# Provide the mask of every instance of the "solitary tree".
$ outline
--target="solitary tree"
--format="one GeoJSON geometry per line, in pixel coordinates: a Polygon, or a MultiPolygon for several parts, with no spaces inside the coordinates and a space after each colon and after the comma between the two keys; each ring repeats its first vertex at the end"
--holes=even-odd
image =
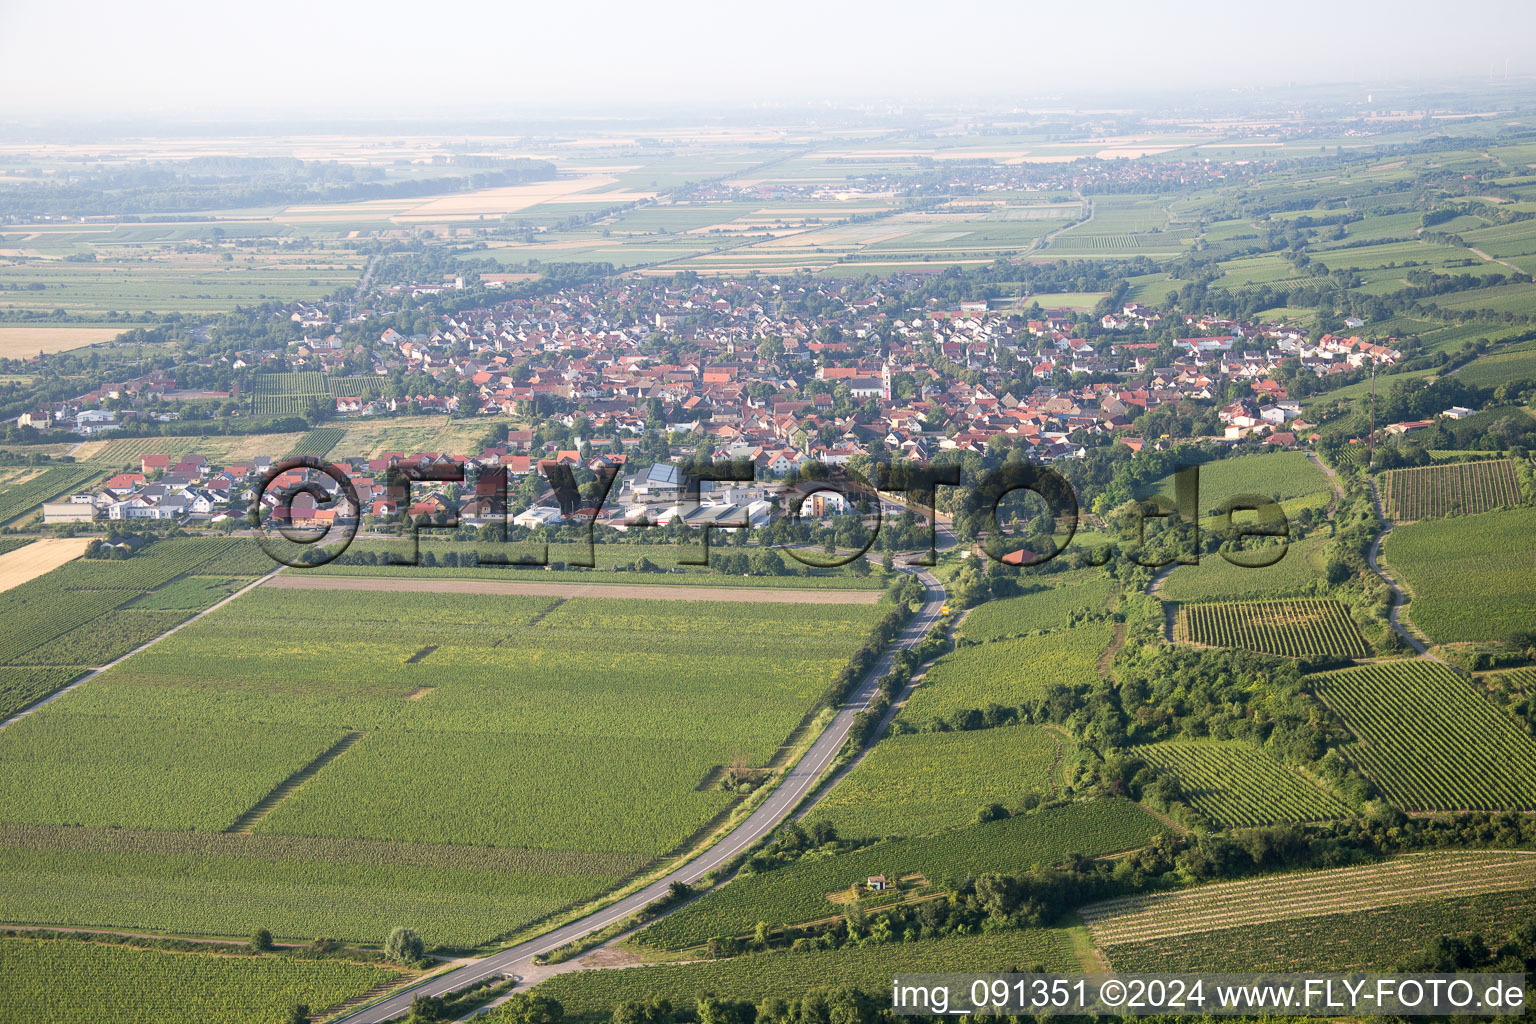
{"type": "Polygon", "coordinates": [[[397,927],[390,934],[385,943],[384,950],[386,958],[397,963],[410,963],[420,960],[424,957],[425,947],[423,939],[413,928],[397,927]]]}
{"type": "Polygon", "coordinates": [[[286,1024],[310,1024],[311,1020],[309,1005],[301,1004],[295,1004],[289,1012],[286,1018],[286,1024]]]}
{"type": "Polygon", "coordinates": [[[250,946],[254,951],[261,952],[270,951],[273,947],[273,938],[271,932],[265,928],[259,928],[251,935],[250,946]]]}

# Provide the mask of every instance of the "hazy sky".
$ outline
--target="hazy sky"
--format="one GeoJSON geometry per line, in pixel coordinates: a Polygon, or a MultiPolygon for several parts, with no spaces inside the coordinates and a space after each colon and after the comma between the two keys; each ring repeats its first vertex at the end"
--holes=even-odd
{"type": "Polygon", "coordinates": [[[631,112],[649,105],[734,106],[824,99],[839,105],[870,101],[935,102],[1201,87],[1217,90],[1294,82],[1407,82],[1470,75],[1535,74],[1536,3],[1402,0],[1256,3],[1247,0],[1171,3],[887,2],[605,2],[521,3],[288,0],[240,4],[171,0],[0,0],[0,121],[54,114],[89,117],[448,112],[521,115],[574,110],[631,112]]]}

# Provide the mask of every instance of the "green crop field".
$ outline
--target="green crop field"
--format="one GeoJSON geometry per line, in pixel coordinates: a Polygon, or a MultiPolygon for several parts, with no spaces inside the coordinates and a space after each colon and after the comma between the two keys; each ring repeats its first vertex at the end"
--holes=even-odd
{"type": "Polygon", "coordinates": [[[1055,730],[1040,726],[1016,725],[962,732],[909,734],[884,738],[824,799],[811,816],[813,820],[829,820],[845,836],[914,835],[957,826],[974,819],[980,808],[995,803],[1016,808],[1026,791],[1053,796],[1061,787],[1060,764],[1075,748],[1075,744],[1055,730]]]}
{"type": "Polygon", "coordinates": [[[1070,625],[1074,619],[1103,610],[1114,591],[1113,580],[1096,575],[1072,583],[1046,587],[1021,596],[988,602],[973,609],[966,615],[961,630],[966,638],[980,642],[1002,639],[1042,630],[1056,629],[1070,625]]]}
{"type": "Polygon", "coordinates": [[[162,586],[132,602],[129,608],[138,611],[150,610],[181,609],[199,610],[206,608],[228,596],[248,581],[248,577],[232,577],[220,575],[188,575],[162,586]]]}
{"type": "Polygon", "coordinates": [[[1216,929],[1181,936],[1175,945],[1164,940],[1116,945],[1105,950],[1114,969],[1130,973],[1223,971],[1236,972],[1389,972],[1405,959],[1405,952],[1420,949],[1430,937],[1501,937],[1517,930],[1536,913],[1536,888],[1507,892],[1457,897],[1361,911],[1326,914],[1252,926],[1216,929]]]}
{"type": "Polygon", "coordinates": [[[271,565],[252,541],[222,539],[178,538],[159,541],[124,560],[78,559],[0,594],[0,667],[0,720],[59,688],[86,670],[110,662],[228,595],[229,587],[192,593],[184,587],[190,573],[208,569],[223,570],[226,584],[239,584],[263,570],[255,559],[271,565]],[[176,599],[162,600],[160,587],[177,587],[176,599]],[[58,666],[46,670],[19,666],[58,666]]]}
{"type": "Polygon", "coordinates": [[[1438,643],[1496,641],[1527,636],[1533,628],[1531,609],[1536,606],[1536,546],[1529,541],[1536,533],[1536,508],[1524,507],[1475,516],[1425,521],[1394,529],[1383,544],[1386,563],[1412,595],[1408,612],[1415,627],[1438,643]]]}
{"type": "MultiPolygon", "coordinates": [[[[1206,518],[1237,496],[1254,495],[1279,501],[1288,514],[1293,514],[1302,507],[1324,507],[1333,493],[1326,474],[1302,452],[1275,452],[1215,460],[1199,465],[1199,509],[1206,518]]],[[[1171,502],[1175,499],[1174,477],[1168,476],[1153,483],[1140,498],[1160,493],[1171,502]]]]}
{"type": "Polygon", "coordinates": [[[1252,826],[1292,821],[1317,821],[1349,814],[1351,809],[1338,798],[1305,779],[1251,745],[1238,741],[1161,742],[1136,748],[1136,753],[1152,764],[1178,778],[1185,800],[1216,824],[1227,826],[1252,826]]]}
{"type": "Polygon", "coordinates": [[[61,714],[191,719],[274,729],[315,728],[333,740],[349,729],[363,731],[362,738],[262,820],[259,831],[508,845],[635,850],[658,856],[729,801],[726,793],[693,789],[712,769],[739,754],[763,764],[809,709],[881,610],[874,606],[753,605],[432,594],[332,593],[322,606],[300,591],[259,590],[183,631],[55,706],[61,714]],[[609,835],[573,824],[642,787],[652,794],[646,809],[607,812],[609,835]],[[478,767],[473,773],[424,773],[415,768],[425,758],[478,767]],[[454,822],[435,817],[438,805],[492,808],[454,822]],[[310,636],[327,636],[324,662],[295,655],[310,636]],[[186,666],[195,661],[220,664],[217,681],[189,676],[186,666]],[[559,801],[546,790],[561,777],[586,780],[559,801]],[[313,684],[317,664],[347,666],[319,690],[313,684]],[[538,817],[518,813],[517,792],[540,802],[538,817]],[[740,646],[722,653],[724,636],[740,646]]]}
{"type": "Polygon", "coordinates": [[[186,436],[158,436],[134,438],[115,438],[85,442],[76,454],[78,459],[100,467],[128,467],[135,472],[139,470],[141,457],[148,454],[164,454],[173,456],[204,455],[212,464],[220,466],[248,461],[260,456],[278,459],[298,445],[305,434],[293,432],[261,434],[186,436]]]}
{"type": "Polygon", "coordinates": [[[901,712],[902,720],[919,726],[971,709],[985,709],[993,702],[1010,708],[1043,696],[1050,684],[1073,685],[1095,679],[1097,658],[1108,648],[1114,631],[1108,623],[1091,622],[1068,630],[964,646],[941,658],[931,668],[901,712]]]}
{"type": "Polygon", "coordinates": [[[1438,517],[1453,513],[1482,513],[1501,506],[1513,506],[1521,503],[1515,461],[1508,459],[1467,463],[1455,463],[1389,471],[1381,477],[1381,493],[1387,518],[1400,522],[1438,517]]]}
{"type": "Polygon", "coordinates": [[[1455,371],[1455,376],[1466,383],[1478,387],[1494,387],[1507,381],[1536,377],[1536,345],[1526,343],[1504,351],[1496,351],[1478,358],[1455,371]]]}
{"type": "Polygon", "coordinates": [[[60,701],[7,726],[0,734],[0,822],[216,830],[229,826],[241,812],[337,741],[345,732],[336,728],[283,726],[227,721],[207,723],[194,718],[111,717],[62,711],[60,701]]]}
{"type": "Polygon", "coordinates": [[[255,956],[174,952],[60,939],[0,938],[0,1004],[8,1021],[88,1021],[97,1024],[267,1024],[282,1020],[295,1004],[307,1004],[317,1016],[390,980],[403,978],[401,972],[376,965],[330,960],[305,960],[287,956],[255,956]]]}
{"type": "MultiPolygon", "coordinates": [[[[306,592],[258,589],[0,733],[0,824],[216,832],[238,827],[258,839],[321,852],[256,872],[274,883],[269,926],[298,937],[326,930],[366,938],[395,913],[452,942],[479,943],[592,895],[680,844],[735,798],[704,783],[737,758],[764,766],[817,700],[886,607],[537,598],[447,594],[331,593],[322,604],[306,592]],[[402,863],[395,851],[367,867],[339,866],[324,844],[339,841],[531,849],[528,869],[498,881],[464,876],[444,889],[467,896],[443,921],[425,909],[431,886],[426,871],[387,873],[402,863]],[[540,874],[539,856],[576,865],[540,874]],[[328,896],[305,906],[305,885],[328,896]]],[[[237,931],[257,923],[261,886],[241,881],[243,848],[183,857],[162,871],[139,858],[71,918],[124,926],[140,919],[146,902],[134,893],[202,893],[190,908],[153,915],[214,931],[221,916],[237,931]]],[[[29,892],[27,916],[58,920],[63,875],[90,867],[73,861],[40,896],[29,892]]]]}
{"type": "Polygon", "coordinates": [[[721,997],[757,1001],[769,996],[793,999],[814,988],[853,986],[874,994],[888,992],[893,973],[911,972],[1003,971],[1040,969],[1057,972],[1080,971],[1068,934],[1056,929],[1008,929],[985,934],[877,944],[822,951],[757,953],[715,962],[652,965],[623,970],[592,970],[560,975],[543,982],[532,991],[558,999],[568,1021],[608,1021],[618,1003],[663,996],[679,1007],[692,1007],[698,997],[712,993],[721,997]]]}
{"type": "MultiPolygon", "coordinates": [[[[523,582],[688,585],[803,589],[880,590],[889,584],[890,575],[877,570],[866,576],[856,576],[848,568],[806,569],[805,574],[777,576],[743,576],[720,572],[716,558],[723,548],[717,535],[710,543],[710,565],[686,565],[681,559],[703,559],[703,543],[607,543],[598,541],[591,545],[550,543],[534,540],[494,547],[475,544],[433,541],[429,532],[422,533],[417,565],[359,564],[337,561],[314,569],[296,570],[308,574],[334,576],[395,576],[421,578],[510,580],[523,582]],[[656,571],[638,571],[632,567],[642,559],[652,562],[656,571]],[[547,555],[548,566],[518,563],[547,555]],[[443,564],[449,553],[457,557],[458,565],[443,564]],[[587,568],[573,563],[590,559],[596,564],[587,568]],[[488,564],[492,558],[515,564],[488,564]],[[472,555],[476,564],[465,564],[472,555]]],[[[348,548],[348,557],[371,555],[382,561],[386,557],[401,561],[408,557],[408,546],[405,542],[371,539],[358,541],[348,548]]],[[[800,568],[790,556],[782,556],[788,568],[800,568]]]]}
{"type": "Polygon", "coordinates": [[[81,667],[50,666],[46,667],[0,667],[0,718],[6,717],[60,689],[86,670],[81,667]]]}
{"type": "Polygon", "coordinates": [[[341,440],[345,434],[344,428],[324,427],[312,430],[303,435],[298,443],[289,454],[295,456],[307,455],[321,457],[327,455],[341,440]]]}
{"type": "Polygon", "coordinates": [[[98,474],[98,470],[92,467],[68,466],[58,466],[45,469],[35,476],[22,482],[9,485],[0,490],[0,524],[9,523],[35,508],[44,502],[73,491],[98,474]]]}
{"type": "Polygon", "coordinates": [[[1266,970],[1271,969],[1368,969],[1399,961],[1407,950],[1391,938],[1413,934],[1421,942],[1445,927],[1449,934],[1488,926],[1511,930],[1536,894],[1536,856],[1528,852],[1488,850],[1412,854],[1375,863],[1197,886],[1183,891],[1111,900],[1083,908],[1081,914],[1094,940],[1117,970],[1172,969],[1266,970]],[[1307,944],[1314,933],[1323,937],[1322,960],[1313,960],[1307,944]],[[1387,927],[1386,936],[1373,929],[1387,927]]]}
{"type": "Polygon", "coordinates": [[[149,249],[113,246],[96,249],[97,258],[90,262],[29,260],[18,265],[0,266],[0,309],[59,310],[87,317],[112,311],[141,312],[219,312],[268,300],[318,299],[338,288],[355,286],[364,257],[354,251],[339,249],[320,251],[267,250],[224,264],[214,252],[179,253],[173,245],[149,249]]]}
{"type": "Polygon", "coordinates": [[[1309,587],[1324,580],[1325,547],[1328,538],[1324,533],[1290,542],[1284,556],[1273,565],[1255,568],[1232,564],[1218,554],[1204,554],[1197,565],[1176,567],[1168,576],[1158,593],[1170,601],[1189,602],[1241,598],[1255,598],[1309,587]]]}
{"type": "Polygon", "coordinates": [[[1406,810],[1536,809],[1536,742],[1460,676],[1440,664],[1418,661],[1368,665],[1310,677],[1317,693],[1342,719],[1358,740],[1344,749],[1393,803],[1406,810]]]}
{"type": "Polygon", "coordinates": [[[643,865],[643,857],[628,854],[512,849],[210,832],[160,832],[110,828],[0,825],[0,920],[80,927],[131,926],[199,936],[239,936],[260,925],[290,938],[322,935],[376,944],[396,925],[415,927],[429,943],[467,947],[486,942],[518,924],[589,899],[643,865]]]}
{"type": "Polygon", "coordinates": [[[879,872],[895,879],[918,873],[934,884],[992,871],[1019,873],[1036,864],[1054,864],[1074,853],[1097,856],[1143,846],[1167,829],[1138,805],[1126,800],[1106,800],[1051,807],[996,821],[959,828],[924,837],[891,841],[832,856],[813,855],[760,874],[741,876],[647,928],[644,941],[672,950],[700,944],[712,936],[750,934],[758,920],[777,926],[821,919],[840,912],[828,898],[879,872]]]}
{"type": "Polygon", "coordinates": [[[1324,599],[1191,604],[1179,607],[1175,636],[1187,642],[1209,646],[1235,647],[1287,657],[1336,656],[1359,658],[1369,654],[1363,638],[1343,605],[1336,601],[1324,599]]]}

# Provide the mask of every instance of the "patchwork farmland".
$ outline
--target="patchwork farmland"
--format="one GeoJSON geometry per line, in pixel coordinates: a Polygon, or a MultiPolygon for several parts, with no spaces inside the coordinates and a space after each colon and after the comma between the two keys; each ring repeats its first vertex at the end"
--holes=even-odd
{"type": "Polygon", "coordinates": [[[1052,864],[1075,852],[1096,856],[1138,847],[1167,832],[1165,826],[1141,807],[1127,800],[1105,800],[1054,807],[995,821],[944,830],[928,836],[887,841],[833,856],[808,857],[767,871],[739,875],[728,884],[649,927],[643,934],[645,944],[669,950],[693,947],[716,935],[749,934],[758,920],[777,926],[822,919],[840,912],[828,895],[843,892],[872,874],[883,873],[895,879],[917,874],[932,884],[990,871],[1020,872],[1036,864],[1052,864]]]}
{"type": "MultiPolygon", "coordinates": [[[[156,919],[165,927],[237,932],[262,923],[296,939],[321,933],[377,942],[386,911],[415,924],[435,943],[475,945],[593,896],[682,845],[740,798],[709,781],[737,762],[767,768],[886,608],[868,605],[714,604],[689,601],[332,592],[319,604],[303,592],[259,588],[0,733],[0,826],[12,829],[0,860],[15,873],[0,917],[111,926],[156,919]],[[104,830],[141,839],[90,857],[104,830]],[[303,901],[298,894],[318,884],[334,897],[303,901]],[[142,845],[169,844],[170,857],[148,857],[142,845]],[[466,859],[453,852],[467,847],[503,852],[466,859]],[[244,832],[207,847],[193,837],[244,832]],[[195,668],[219,664],[216,677],[195,668]]],[[[155,583],[146,576],[123,581],[135,591],[107,592],[115,602],[155,583]]]]}

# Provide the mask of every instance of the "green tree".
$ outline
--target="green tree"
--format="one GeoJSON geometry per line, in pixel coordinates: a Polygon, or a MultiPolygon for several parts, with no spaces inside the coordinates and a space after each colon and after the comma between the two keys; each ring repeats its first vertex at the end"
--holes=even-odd
{"type": "Polygon", "coordinates": [[[420,935],[413,928],[397,927],[391,931],[384,945],[384,953],[387,959],[404,964],[421,960],[425,953],[425,944],[420,935]]]}
{"type": "Polygon", "coordinates": [[[514,993],[502,1006],[496,1019],[511,1024],[557,1024],[563,1017],[563,1005],[557,1000],[546,995],[523,993],[514,993]]]}
{"type": "Polygon", "coordinates": [[[310,1024],[311,1019],[309,1006],[305,1004],[295,1004],[290,1010],[286,1018],[286,1024],[310,1024]]]}
{"type": "Polygon", "coordinates": [[[252,935],[250,941],[251,949],[258,952],[265,952],[273,949],[273,936],[267,928],[258,928],[252,935]]]}
{"type": "Polygon", "coordinates": [[[424,1024],[440,1021],[449,1015],[446,1000],[436,996],[418,995],[412,1001],[410,1012],[405,1024],[424,1024]]]}

